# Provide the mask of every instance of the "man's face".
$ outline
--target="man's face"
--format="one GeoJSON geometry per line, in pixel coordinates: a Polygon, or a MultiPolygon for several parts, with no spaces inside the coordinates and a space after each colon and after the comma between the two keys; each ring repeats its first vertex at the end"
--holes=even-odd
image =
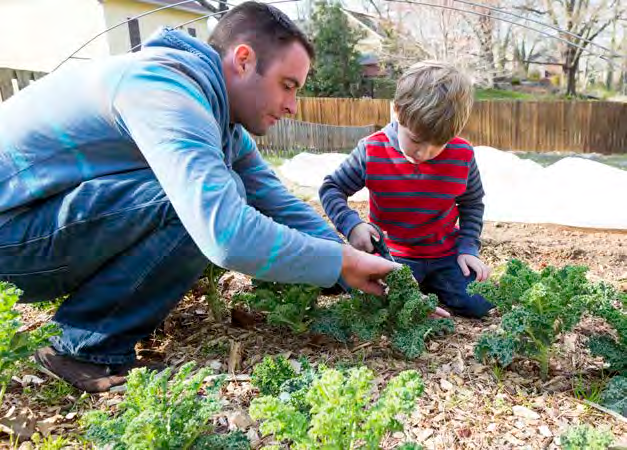
{"type": "Polygon", "coordinates": [[[410,129],[398,124],[398,130],[399,146],[405,157],[409,161],[414,164],[419,164],[437,157],[444,149],[445,145],[432,144],[421,139],[421,137],[414,133],[410,129]]]}
{"type": "Polygon", "coordinates": [[[256,58],[253,66],[244,73],[239,74],[234,83],[230,100],[233,119],[241,124],[252,133],[260,136],[266,134],[269,128],[286,114],[295,114],[297,106],[296,93],[304,84],[310,67],[310,59],[304,47],[298,42],[294,42],[277,51],[274,56],[266,65],[264,73],[260,75],[256,70],[256,58]]]}

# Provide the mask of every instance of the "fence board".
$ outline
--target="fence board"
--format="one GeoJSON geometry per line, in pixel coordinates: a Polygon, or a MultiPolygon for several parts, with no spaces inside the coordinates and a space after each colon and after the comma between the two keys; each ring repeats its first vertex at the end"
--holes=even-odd
{"type": "Polygon", "coordinates": [[[385,126],[390,120],[390,101],[382,99],[358,99],[336,98],[316,98],[302,97],[298,99],[297,114],[289,118],[307,122],[343,126],[363,126],[374,125],[379,128],[385,126]]]}
{"type": "Polygon", "coordinates": [[[281,156],[288,156],[297,151],[304,151],[319,153],[348,151],[352,150],[360,139],[373,133],[377,128],[373,125],[354,127],[347,127],[296,121],[292,119],[283,119],[270,129],[267,135],[254,138],[261,151],[266,154],[275,154],[281,156]]]}
{"type": "Polygon", "coordinates": [[[24,70],[20,70],[8,68],[0,68],[0,102],[8,100],[11,96],[15,94],[15,90],[13,81],[15,80],[17,89],[18,91],[23,89],[28,86],[31,82],[43,77],[46,73],[24,70]]]}

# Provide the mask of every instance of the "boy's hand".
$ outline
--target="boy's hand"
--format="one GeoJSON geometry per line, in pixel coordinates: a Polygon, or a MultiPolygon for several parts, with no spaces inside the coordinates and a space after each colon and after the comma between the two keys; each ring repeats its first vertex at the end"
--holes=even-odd
{"type": "Polygon", "coordinates": [[[476,274],[476,281],[482,282],[488,279],[492,270],[486,265],[478,258],[472,255],[466,254],[461,254],[457,257],[457,261],[461,269],[464,276],[469,277],[471,268],[476,274]]]}
{"type": "Polygon", "coordinates": [[[355,248],[370,253],[374,252],[374,247],[371,241],[371,237],[375,237],[378,241],[380,237],[376,229],[368,223],[362,222],[353,228],[348,237],[349,243],[355,248]]]}
{"type": "Polygon", "coordinates": [[[389,261],[381,257],[369,254],[365,252],[357,250],[349,245],[344,245],[342,252],[342,264],[341,275],[343,279],[350,287],[358,289],[364,292],[380,296],[384,295],[384,286],[382,281],[392,270],[400,268],[400,264],[389,261]]]}

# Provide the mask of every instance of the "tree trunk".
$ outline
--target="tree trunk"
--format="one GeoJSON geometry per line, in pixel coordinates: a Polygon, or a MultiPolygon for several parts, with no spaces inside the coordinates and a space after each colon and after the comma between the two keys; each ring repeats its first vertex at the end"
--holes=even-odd
{"type": "Polygon", "coordinates": [[[563,66],[563,71],[567,81],[566,92],[566,96],[576,96],[576,87],[577,74],[579,63],[579,58],[577,55],[577,49],[569,46],[565,51],[565,58],[563,66]]]}

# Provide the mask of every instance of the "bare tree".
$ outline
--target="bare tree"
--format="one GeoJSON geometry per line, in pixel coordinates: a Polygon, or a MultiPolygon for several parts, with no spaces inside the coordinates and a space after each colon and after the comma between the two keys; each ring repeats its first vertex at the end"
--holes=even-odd
{"type": "Polygon", "coordinates": [[[576,45],[561,45],[562,69],[566,79],[566,95],[576,95],[577,85],[577,76],[582,55],[586,48],[617,19],[617,14],[623,14],[622,8],[615,8],[619,0],[540,0],[541,4],[536,6],[537,2],[532,0],[520,8],[540,17],[548,17],[553,25],[565,31],[560,33],[560,37],[564,40],[576,45]]]}

